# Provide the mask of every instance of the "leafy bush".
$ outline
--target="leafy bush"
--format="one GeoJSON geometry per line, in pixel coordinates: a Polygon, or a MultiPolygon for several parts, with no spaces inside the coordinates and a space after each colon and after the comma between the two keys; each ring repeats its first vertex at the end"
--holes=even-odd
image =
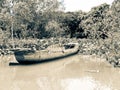
{"type": "Polygon", "coordinates": [[[60,37],[62,35],[63,29],[61,28],[59,23],[53,20],[51,21],[49,21],[45,27],[45,29],[47,33],[47,37],[60,37]]]}

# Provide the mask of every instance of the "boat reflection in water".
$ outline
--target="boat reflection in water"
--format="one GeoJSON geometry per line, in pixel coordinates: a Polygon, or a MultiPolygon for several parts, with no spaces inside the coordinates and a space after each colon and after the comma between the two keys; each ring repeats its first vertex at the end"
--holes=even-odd
{"type": "Polygon", "coordinates": [[[51,62],[42,63],[38,64],[28,65],[21,65],[4,66],[0,65],[0,90],[119,90],[120,88],[120,72],[119,68],[114,68],[106,62],[105,61],[104,59],[101,59],[95,56],[78,55],[79,54],[76,55],[51,62]]]}

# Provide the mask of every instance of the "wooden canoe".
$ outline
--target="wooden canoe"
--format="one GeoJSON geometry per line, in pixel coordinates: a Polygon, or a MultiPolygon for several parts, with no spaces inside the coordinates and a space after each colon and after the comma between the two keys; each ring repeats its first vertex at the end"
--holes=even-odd
{"type": "Polygon", "coordinates": [[[51,46],[44,50],[35,51],[33,50],[18,50],[14,51],[14,54],[17,61],[21,64],[30,64],[42,62],[46,62],[47,61],[60,59],[73,55],[78,53],[79,49],[79,47],[78,43],[69,43],[69,44],[62,46],[64,47],[60,47],[56,46],[58,47],[52,46],[51,46]]]}

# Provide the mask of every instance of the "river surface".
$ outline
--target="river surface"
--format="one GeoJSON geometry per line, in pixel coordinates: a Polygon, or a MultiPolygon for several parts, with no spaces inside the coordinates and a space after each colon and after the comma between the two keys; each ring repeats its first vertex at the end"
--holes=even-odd
{"type": "MultiPolygon", "coordinates": [[[[76,55],[67,58],[50,62],[42,63],[34,65],[20,65],[16,63],[9,65],[8,61],[3,62],[6,64],[1,63],[0,66],[0,90],[120,90],[120,70],[119,68],[115,68],[108,64],[104,59],[98,58],[95,56],[80,55],[76,55]]],[[[14,57],[10,58],[8,59],[14,59],[14,57]]]]}

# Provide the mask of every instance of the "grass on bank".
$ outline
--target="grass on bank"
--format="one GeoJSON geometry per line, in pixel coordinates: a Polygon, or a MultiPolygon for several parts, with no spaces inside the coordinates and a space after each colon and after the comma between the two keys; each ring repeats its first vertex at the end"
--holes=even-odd
{"type": "MultiPolygon", "coordinates": [[[[102,57],[100,58],[104,58],[110,63],[114,66],[119,66],[120,62],[120,42],[118,40],[104,39],[79,39],[71,38],[73,39],[67,38],[51,38],[47,39],[24,39],[18,40],[20,39],[14,39],[14,47],[17,48],[30,48],[34,46],[37,50],[41,50],[46,48],[51,45],[56,44],[63,44],[71,42],[78,42],[80,47],[79,48],[79,54],[86,55],[96,55],[102,57]]],[[[12,49],[13,42],[10,38],[7,42],[4,42],[0,44],[0,56],[4,55],[8,55],[13,54],[10,50],[12,49]]]]}

